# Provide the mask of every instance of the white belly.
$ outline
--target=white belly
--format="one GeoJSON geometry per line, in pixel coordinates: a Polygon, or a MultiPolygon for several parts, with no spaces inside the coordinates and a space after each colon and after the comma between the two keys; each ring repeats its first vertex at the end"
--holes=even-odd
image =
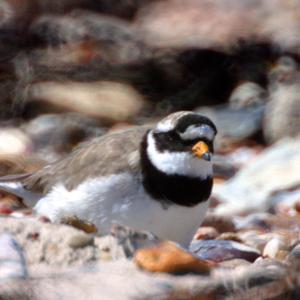
{"type": "Polygon", "coordinates": [[[163,206],[160,202],[152,199],[146,194],[141,183],[138,179],[127,173],[124,173],[103,178],[91,179],[79,185],[76,189],[69,191],[62,185],[55,186],[52,191],[40,200],[34,208],[39,214],[47,216],[54,222],[59,222],[63,217],[76,216],[81,219],[89,221],[96,225],[100,233],[105,234],[109,232],[110,228],[113,223],[129,226],[138,230],[146,230],[151,232],[163,239],[168,239],[178,242],[183,245],[188,245],[195,231],[203,219],[208,206],[208,201],[199,204],[193,207],[185,207],[173,204],[163,206]]]}

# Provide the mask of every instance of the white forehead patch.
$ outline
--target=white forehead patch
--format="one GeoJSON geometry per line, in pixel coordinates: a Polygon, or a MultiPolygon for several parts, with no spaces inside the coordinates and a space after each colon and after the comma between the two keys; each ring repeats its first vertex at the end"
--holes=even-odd
{"type": "Polygon", "coordinates": [[[215,136],[215,132],[212,127],[206,124],[201,124],[203,125],[192,125],[188,127],[187,128],[183,133],[180,133],[180,137],[184,140],[189,140],[205,138],[211,141],[213,140],[215,136]]]}
{"type": "Polygon", "coordinates": [[[157,124],[156,129],[160,132],[167,132],[173,130],[174,130],[176,124],[178,120],[182,117],[186,115],[191,114],[191,112],[185,111],[180,111],[182,112],[177,112],[170,115],[163,119],[157,124]]]}
{"type": "Polygon", "coordinates": [[[202,160],[187,152],[171,152],[167,151],[161,152],[157,149],[156,145],[155,140],[151,131],[148,135],[147,140],[148,144],[147,151],[148,156],[153,165],[158,169],[163,172],[170,175],[181,175],[204,179],[212,175],[212,163],[209,161],[202,160]]]}
{"type": "Polygon", "coordinates": [[[166,132],[170,131],[174,129],[174,123],[171,119],[167,119],[167,120],[159,122],[156,127],[156,129],[160,132],[166,132]]]}

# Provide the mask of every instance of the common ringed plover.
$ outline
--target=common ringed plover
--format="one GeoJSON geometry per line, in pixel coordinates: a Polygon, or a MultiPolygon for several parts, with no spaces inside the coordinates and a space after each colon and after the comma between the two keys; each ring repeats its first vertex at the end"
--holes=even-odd
{"type": "Polygon", "coordinates": [[[108,233],[113,223],[125,225],[135,229],[149,231],[161,238],[175,241],[184,246],[188,245],[202,220],[208,207],[213,181],[211,157],[213,153],[213,143],[217,130],[213,122],[204,116],[193,112],[182,111],[171,114],[162,120],[152,129],[145,127],[137,127],[117,133],[108,134],[81,145],[65,158],[49,165],[34,173],[3,179],[0,185],[0,189],[13,193],[21,197],[27,206],[34,206],[34,210],[39,214],[47,217],[54,222],[59,222],[68,217],[74,217],[93,223],[101,233],[108,233]]]}

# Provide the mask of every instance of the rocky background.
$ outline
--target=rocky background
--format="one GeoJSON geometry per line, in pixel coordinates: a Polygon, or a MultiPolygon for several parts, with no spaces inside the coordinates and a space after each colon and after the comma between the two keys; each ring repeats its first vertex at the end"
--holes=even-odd
{"type": "Polygon", "coordinates": [[[300,174],[299,170],[300,162],[300,3],[296,0],[281,1],[235,0],[163,0],[0,0],[0,176],[37,170],[47,163],[63,157],[81,142],[103,134],[136,125],[155,122],[168,113],[179,110],[199,111],[213,119],[219,128],[214,164],[215,178],[211,209],[196,235],[188,252],[169,242],[156,240],[150,233],[136,232],[120,226],[112,228],[111,236],[102,237],[94,233],[91,224],[81,224],[79,220],[68,220],[65,225],[50,224],[47,219],[37,217],[14,196],[0,192],[0,299],[139,299],[275,299],[300,299],[300,174]]]}

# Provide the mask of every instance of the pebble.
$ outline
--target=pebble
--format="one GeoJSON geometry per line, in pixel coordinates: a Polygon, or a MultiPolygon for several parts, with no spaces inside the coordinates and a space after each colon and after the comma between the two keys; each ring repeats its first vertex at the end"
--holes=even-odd
{"type": "Polygon", "coordinates": [[[281,236],[277,236],[273,238],[265,245],[262,255],[265,257],[282,260],[286,255],[288,252],[289,245],[289,241],[283,237],[281,236]]]}
{"type": "Polygon", "coordinates": [[[10,205],[4,204],[1,203],[0,206],[0,214],[4,215],[8,215],[12,213],[13,211],[13,210],[10,205]]]}
{"type": "Polygon", "coordinates": [[[264,104],[266,100],[267,92],[265,89],[258,84],[254,82],[246,81],[236,87],[231,94],[229,101],[231,107],[237,109],[244,107],[254,106],[257,105],[264,104]]]}
{"type": "Polygon", "coordinates": [[[52,154],[60,155],[68,153],[80,143],[91,138],[105,134],[105,129],[99,125],[97,121],[93,119],[77,113],[62,113],[60,114],[50,114],[40,115],[37,117],[22,125],[23,130],[28,134],[32,141],[35,153],[44,154],[47,152],[55,152],[52,154]]]}
{"type": "Polygon", "coordinates": [[[271,69],[270,69],[268,74],[268,78],[271,84],[271,87],[275,87],[282,82],[288,82],[294,79],[298,71],[298,64],[295,59],[290,56],[281,56],[275,63],[271,69]]]}
{"type": "Polygon", "coordinates": [[[271,225],[270,221],[272,217],[273,216],[269,213],[255,213],[242,217],[235,217],[234,220],[235,225],[238,231],[239,230],[244,230],[242,229],[248,230],[252,229],[263,230],[269,230],[271,229],[271,225]]]}
{"type": "Polygon", "coordinates": [[[268,242],[272,239],[274,235],[269,233],[262,232],[258,230],[253,230],[249,229],[249,230],[242,231],[238,234],[241,239],[249,246],[254,248],[262,252],[268,242]]]}
{"type": "Polygon", "coordinates": [[[219,240],[228,240],[235,241],[240,243],[244,243],[242,239],[241,239],[237,233],[231,232],[225,232],[227,233],[223,233],[216,238],[219,240]]]}
{"type": "Polygon", "coordinates": [[[67,241],[67,243],[70,247],[75,249],[85,247],[89,245],[93,242],[93,238],[92,236],[87,234],[83,232],[79,232],[76,234],[71,235],[67,241]]]}
{"type": "Polygon", "coordinates": [[[233,162],[226,156],[225,155],[221,155],[215,154],[213,160],[213,166],[214,180],[219,179],[228,179],[234,176],[237,171],[237,169],[233,162]]]}
{"type": "Polygon", "coordinates": [[[72,112],[81,113],[89,117],[96,119],[105,123],[113,123],[123,121],[127,121],[136,116],[144,107],[145,101],[141,95],[132,87],[128,85],[120,83],[106,81],[90,82],[58,82],[47,81],[35,83],[30,87],[28,105],[27,109],[31,111],[30,105],[39,110],[38,113],[50,113],[49,108],[54,107],[57,112],[72,112]]]}
{"type": "Polygon", "coordinates": [[[270,99],[271,99],[267,105],[266,110],[264,125],[264,135],[268,143],[273,143],[287,137],[296,137],[299,135],[300,125],[300,114],[299,81],[300,73],[298,70],[298,79],[290,83],[280,83],[275,89],[271,91],[270,95],[270,99]]]}
{"type": "Polygon", "coordinates": [[[81,230],[85,232],[86,233],[96,233],[97,231],[97,227],[93,224],[87,221],[82,220],[76,217],[67,217],[69,218],[64,218],[61,222],[61,223],[69,225],[73,227],[81,230]]]}
{"type": "Polygon", "coordinates": [[[299,215],[300,211],[300,188],[297,186],[294,190],[292,187],[292,189],[280,191],[276,192],[272,197],[272,205],[274,209],[275,212],[279,214],[284,214],[292,216],[296,216],[299,215]]]}
{"type": "Polygon", "coordinates": [[[294,208],[297,212],[299,215],[300,211],[300,197],[299,200],[295,202],[294,207],[294,208]]]}
{"type": "Polygon", "coordinates": [[[9,214],[16,210],[20,209],[25,207],[25,205],[23,204],[21,199],[14,195],[7,193],[4,191],[0,191],[0,214],[9,214]]]}
{"type": "Polygon", "coordinates": [[[237,242],[228,240],[196,240],[191,243],[190,247],[190,251],[195,254],[201,259],[214,261],[219,262],[236,258],[240,258],[252,262],[260,256],[260,252],[253,248],[237,242]]]}
{"type": "Polygon", "coordinates": [[[169,242],[165,242],[153,247],[141,249],[137,251],[134,257],[134,260],[138,267],[144,270],[152,272],[175,273],[175,274],[190,273],[209,273],[211,268],[213,264],[206,261],[198,258],[194,255],[179,247],[174,243],[169,242]]]}
{"type": "Polygon", "coordinates": [[[296,272],[300,272],[300,244],[299,244],[295,246],[289,254],[287,258],[288,261],[295,270],[296,272]]]}
{"type": "Polygon", "coordinates": [[[32,148],[32,143],[29,137],[22,131],[16,128],[4,128],[0,129],[0,138],[1,142],[0,147],[0,152],[2,156],[5,155],[23,155],[28,154],[31,152],[32,148]]]}
{"type": "Polygon", "coordinates": [[[195,235],[194,234],[194,239],[197,240],[208,240],[218,238],[216,237],[220,234],[219,233],[214,227],[202,226],[197,230],[197,231],[195,235]]]}
{"type": "Polygon", "coordinates": [[[234,232],[235,230],[235,225],[232,219],[233,218],[226,217],[228,216],[217,215],[212,212],[208,212],[205,217],[204,222],[203,220],[202,226],[209,227],[214,227],[219,233],[228,232],[234,232]]]}

